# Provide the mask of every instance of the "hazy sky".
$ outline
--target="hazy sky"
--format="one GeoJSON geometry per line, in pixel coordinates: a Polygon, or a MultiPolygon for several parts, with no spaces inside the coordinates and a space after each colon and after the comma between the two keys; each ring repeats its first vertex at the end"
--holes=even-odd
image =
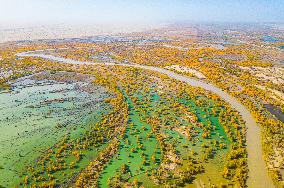
{"type": "Polygon", "coordinates": [[[64,23],[68,24],[73,23],[103,23],[112,24],[116,23],[120,24],[129,23],[163,23],[189,21],[207,21],[236,22],[284,22],[284,0],[0,0],[0,25],[8,25],[53,24],[64,23]]]}

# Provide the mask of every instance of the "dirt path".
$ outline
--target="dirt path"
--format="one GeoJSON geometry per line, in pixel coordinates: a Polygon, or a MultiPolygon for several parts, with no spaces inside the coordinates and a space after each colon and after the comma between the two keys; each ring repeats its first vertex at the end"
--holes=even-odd
{"type": "Polygon", "coordinates": [[[248,179],[247,184],[249,188],[253,187],[258,188],[270,188],[274,187],[271,179],[268,175],[266,169],[265,163],[262,157],[261,134],[260,128],[257,126],[256,122],[250,113],[248,109],[233,97],[223,91],[212,84],[208,83],[195,79],[175,73],[171,71],[162,68],[156,67],[148,66],[133,64],[126,64],[104,63],[100,63],[86,62],[69,59],[48,55],[40,54],[32,52],[24,52],[16,55],[22,57],[37,57],[51,60],[70,64],[87,65],[96,65],[94,64],[105,65],[130,66],[153,71],[168,75],[168,76],[177,80],[185,82],[192,86],[200,87],[206,90],[212,91],[214,93],[220,96],[224,100],[230,104],[233,108],[239,112],[245,122],[247,129],[247,141],[248,161],[249,175],[248,179]]]}

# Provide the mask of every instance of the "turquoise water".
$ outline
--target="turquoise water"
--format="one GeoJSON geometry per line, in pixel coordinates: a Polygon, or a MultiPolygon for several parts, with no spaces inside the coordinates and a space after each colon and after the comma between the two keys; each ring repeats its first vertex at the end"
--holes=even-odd
{"type": "MultiPolygon", "coordinates": [[[[126,130],[125,138],[121,139],[120,150],[112,159],[102,173],[99,182],[99,187],[108,187],[108,181],[117,174],[121,174],[121,168],[124,163],[128,166],[128,172],[122,175],[125,181],[132,182],[135,177],[146,187],[153,187],[154,183],[146,174],[146,171],[157,168],[161,159],[160,145],[154,137],[147,139],[147,134],[151,133],[151,126],[139,119],[145,119],[145,117],[140,115],[139,108],[147,109],[147,114],[150,116],[157,116],[157,109],[162,109],[162,106],[170,104],[156,93],[150,90],[150,93],[140,93],[134,96],[141,100],[148,98],[150,102],[149,106],[145,104],[139,107],[134,106],[130,98],[126,96],[130,111],[129,117],[130,117],[128,128],[126,130]],[[131,148],[137,148],[137,139],[139,139],[144,146],[143,152],[145,153],[147,164],[143,165],[143,158],[141,154],[142,150],[138,149],[133,153],[131,152],[131,148]],[[151,160],[151,156],[156,156],[157,162],[156,166],[151,160]],[[142,127],[146,127],[143,131],[142,127]]],[[[201,132],[197,137],[199,141],[194,144],[184,135],[176,129],[171,129],[169,128],[176,125],[177,121],[169,121],[168,127],[161,127],[161,132],[165,137],[164,139],[165,143],[169,145],[175,143],[175,147],[181,158],[186,158],[193,151],[198,152],[198,158],[201,159],[203,155],[203,151],[201,145],[204,143],[213,142],[213,139],[226,144],[228,148],[229,148],[230,142],[223,128],[219,123],[218,116],[214,117],[208,114],[213,107],[213,103],[208,106],[208,112],[204,111],[189,98],[179,101],[187,106],[191,106],[189,110],[196,114],[200,122],[204,123],[206,127],[210,121],[216,128],[216,130],[212,131],[210,139],[203,139],[201,135],[202,131],[203,130],[195,126],[195,130],[201,132]]],[[[212,176],[212,171],[206,173],[207,176],[217,178],[218,180],[222,179],[221,172],[224,166],[224,157],[228,153],[229,149],[223,150],[217,150],[214,154],[215,158],[211,160],[215,169],[212,176]],[[221,156],[222,160],[217,157],[221,156]]],[[[183,114],[175,114],[173,110],[167,114],[158,116],[165,121],[170,119],[174,120],[176,118],[182,124],[179,126],[187,126],[191,125],[188,121],[182,120],[183,114]]]]}
{"type": "Polygon", "coordinates": [[[263,36],[262,41],[271,43],[278,42],[284,42],[284,39],[282,38],[283,39],[279,38],[278,38],[274,36],[266,35],[267,36],[263,36]]]}
{"type": "Polygon", "coordinates": [[[272,36],[267,36],[269,35],[265,36],[261,39],[265,42],[277,42],[277,41],[276,37],[272,36]]]}

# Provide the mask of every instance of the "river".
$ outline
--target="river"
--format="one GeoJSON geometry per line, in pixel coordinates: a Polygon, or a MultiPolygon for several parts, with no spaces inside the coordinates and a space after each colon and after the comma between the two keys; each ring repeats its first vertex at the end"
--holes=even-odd
{"type": "Polygon", "coordinates": [[[172,71],[157,67],[149,66],[134,64],[128,64],[120,63],[122,64],[110,63],[97,63],[85,61],[79,61],[50,55],[46,55],[42,53],[34,53],[40,51],[30,51],[30,52],[17,53],[17,57],[37,57],[59,62],[71,64],[86,65],[106,65],[113,66],[111,65],[124,66],[129,66],[149,70],[158,72],[166,75],[177,80],[185,82],[192,86],[200,87],[206,90],[208,90],[218,95],[225,101],[229,103],[233,108],[239,112],[245,122],[247,129],[247,140],[248,162],[248,166],[249,172],[248,176],[247,185],[250,188],[270,188],[274,187],[271,179],[268,175],[263,157],[262,151],[261,136],[261,131],[255,120],[247,108],[243,105],[235,98],[231,96],[214,85],[209,83],[182,75],[172,72],[172,71]]]}

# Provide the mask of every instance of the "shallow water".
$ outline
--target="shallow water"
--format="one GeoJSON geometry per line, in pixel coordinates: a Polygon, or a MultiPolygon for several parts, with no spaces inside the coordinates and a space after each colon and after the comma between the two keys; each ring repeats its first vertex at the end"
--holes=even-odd
{"type": "Polygon", "coordinates": [[[13,88],[11,92],[0,93],[0,166],[4,168],[0,170],[0,185],[10,187],[20,182],[20,171],[24,169],[26,165],[33,161],[43,153],[47,149],[59,141],[65,135],[70,133],[70,136],[75,136],[84,130],[78,126],[88,120],[91,113],[95,111],[100,107],[101,103],[96,101],[102,96],[104,96],[103,91],[98,91],[98,93],[90,94],[86,92],[77,91],[75,87],[77,83],[61,83],[53,81],[37,81],[29,79],[19,79],[17,83],[12,84],[13,88]],[[92,103],[91,107],[86,104],[92,103]]]}

